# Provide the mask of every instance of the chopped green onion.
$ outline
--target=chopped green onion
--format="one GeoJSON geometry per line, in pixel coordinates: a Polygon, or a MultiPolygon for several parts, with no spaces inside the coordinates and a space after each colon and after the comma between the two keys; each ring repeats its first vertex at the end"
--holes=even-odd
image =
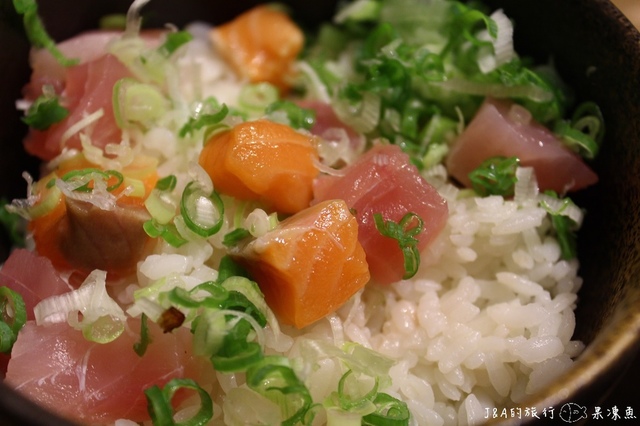
{"type": "Polygon", "coordinates": [[[11,210],[11,204],[4,198],[0,200],[0,224],[6,231],[10,239],[12,247],[22,247],[26,246],[25,225],[23,218],[20,214],[16,213],[11,210]]]}
{"type": "Polygon", "coordinates": [[[403,254],[405,273],[402,279],[408,279],[412,277],[416,274],[420,264],[420,254],[417,246],[418,242],[416,236],[422,232],[424,225],[422,218],[415,213],[409,212],[397,223],[391,220],[384,220],[380,212],[373,215],[376,228],[382,236],[395,239],[398,243],[403,254]]]}
{"type": "Polygon", "coordinates": [[[213,403],[209,394],[192,379],[184,378],[171,379],[161,390],[156,384],[144,391],[148,402],[148,411],[151,417],[154,426],[205,426],[213,417],[213,403]],[[194,391],[200,396],[200,407],[197,413],[193,415],[190,419],[176,423],[173,418],[173,408],[171,402],[175,393],[181,389],[189,389],[194,391]]]}
{"type": "Polygon", "coordinates": [[[59,100],[56,96],[40,95],[27,110],[26,116],[22,117],[22,121],[34,129],[42,131],[46,130],[52,125],[61,121],[68,116],[69,110],[59,104],[59,100]]]}
{"type": "Polygon", "coordinates": [[[82,327],[82,333],[85,339],[89,341],[104,344],[111,342],[121,335],[124,330],[124,323],[121,318],[116,318],[110,315],[104,315],[99,317],[94,321],[89,323],[82,327]]]}
{"type": "Polygon", "coordinates": [[[516,171],[520,160],[516,157],[504,157],[498,156],[492,157],[482,162],[479,167],[472,171],[469,175],[473,188],[480,196],[499,195],[506,197],[511,197],[514,193],[515,183],[517,182],[516,171]]]}
{"type": "Polygon", "coordinates": [[[282,112],[286,114],[290,126],[296,129],[302,129],[310,130],[315,123],[316,118],[316,114],[314,110],[301,107],[293,102],[288,100],[279,100],[270,104],[266,107],[265,112],[267,115],[271,115],[277,112],[282,112]]]}
{"type": "Polygon", "coordinates": [[[227,331],[227,321],[224,315],[219,314],[219,312],[214,310],[206,310],[193,320],[192,324],[193,342],[193,349],[195,354],[206,357],[210,359],[214,354],[218,353],[223,344],[227,331]]]}
{"type": "Polygon", "coordinates": [[[161,191],[170,191],[174,190],[177,184],[177,179],[175,175],[170,175],[165,177],[158,180],[155,186],[155,189],[157,189],[161,191]]]}
{"type": "Polygon", "coordinates": [[[143,313],[141,316],[141,322],[140,339],[138,342],[134,343],[133,348],[137,355],[141,357],[145,354],[149,344],[152,341],[149,332],[147,321],[148,320],[147,315],[143,313]]]}
{"type": "Polygon", "coordinates": [[[144,205],[154,221],[161,225],[165,225],[171,222],[171,220],[175,217],[176,211],[176,207],[170,200],[166,200],[160,192],[155,188],[144,201],[144,205]]]}
{"type": "Polygon", "coordinates": [[[240,372],[245,371],[253,364],[263,358],[261,345],[255,342],[245,342],[245,344],[237,345],[238,341],[233,337],[228,340],[229,334],[225,337],[222,347],[223,351],[219,351],[210,358],[215,369],[221,372],[240,372]],[[228,341],[235,344],[229,345],[228,341]]]}
{"type": "MultiPolygon", "coordinates": [[[[551,209],[547,202],[541,202],[541,206],[547,211],[550,217],[552,226],[555,231],[556,235],[561,251],[562,259],[569,260],[577,257],[577,238],[576,233],[578,226],[577,222],[563,211],[574,203],[568,198],[564,198],[561,205],[564,206],[559,209],[551,209]]],[[[559,199],[557,193],[548,189],[544,194],[553,198],[559,199]]]]}
{"type": "Polygon", "coordinates": [[[159,87],[151,84],[141,83],[132,78],[122,78],[113,85],[112,102],[114,115],[117,125],[122,129],[128,128],[136,124],[140,125],[146,128],[156,120],[164,115],[169,108],[169,102],[161,91],[159,87]]]}
{"type": "Polygon", "coordinates": [[[152,238],[161,238],[173,247],[179,247],[187,243],[188,241],[180,236],[176,228],[172,223],[162,224],[153,219],[144,222],[143,227],[144,231],[152,238]]]}
{"type": "Polygon", "coordinates": [[[221,260],[218,269],[218,277],[217,282],[221,283],[225,281],[229,278],[235,276],[247,277],[248,275],[247,271],[230,257],[231,256],[225,255],[221,260]]]}
{"type": "Polygon", "coordinates": [[[199,115],[196,117],[191,117],[185,125],[179,130],[179,136],[183,138],[186,136],[206,127],[211,131],[214,131],[228,127],[221,122],[229,114],[229,110],[225,103],[219,109],[219,110],[213,113],[207,113],[199,115]]]}
{"type": "Polygon", "coordinates": [[[225,235],[223,240],[223,244],[228,247],[233,246],[237,244],[244,239],[252,235],[247,229],[243,228],[237,228],[225,235]]]}
{"type": "Polygon", "coordinates": [[[40,301],[34,308],[34,314],[37,325],[60,323],[65,322],[75,329],[82,331],[83,335],[87,340],[102,344],[108,343],[119,337],[124,330],[124,324],[126,320],[126,315],[116,301],[111,298],[106,288],[106,272],[96,269],[89,274],[80,287],[72,291],[48,297],[40,301]]]}
{"type": "Polygon", "coordinates": [[[255,113],[260,114],[264,113],[267,107],[275,102],[279,99],[279,90],[273,85],[266,82],[244,85],[239,95],[239,100],[238,100],[240,108],[250,113],[255,113]]]}
{"type": "Polygon", "coordinates": [[[593,159],[598,154],[605,130],[603,116],[598,106],[592,102],[584,102],[576,109],[570,122],[563,120],[557,121],[555,126],[554,131],[560,138],[565,145],[586,159],[593,159]]]}
{"type": "Polygon", "coordinates": [[[3,285],[0,289],[0,352],[6,353],[10,353],[20,331],[26,322],[27,316],[25,304],[21,295],[17,292],[3,285]]]}
{"type": "Polygon", "coordinates": [[[349,370],[340,378],[338,385],[338,390],[332,396],[332,398],[342,410],[354,412],[367,412],[373,407],[372,402],[378,392],[378,379],[376,378],[373,386],[366,394],[362,395],[359,394],[359,386],[355,385],[351,385],[352,390],[346,391],[348,379],[353,378],[353,370],[349,370]]]}
{"type": "Polygon", "coordinates": [[[177,31],[168,33],[165,41],[158,49],[161,54],[166,57],[170,56],[183,45],[191,41],[194,37],[187,31],[177,31]]]}
{"type": "Polygon", "coordinates": [[[234,303],[228,303],[227,308],[232,309],[241,310],[251,315],[257,321],[260,326],[264,327],[267,323],[266,316],[268,309],[264,296],[256,282],[242,276],[233,276],[222,281],[221,285],[230,292],[230,296],[240,295],[243,297],[233,297],[229,300],[234,303]]]}
{"type": "Polygon", "coordinates": [[[78,63],[78,59],[68,59],[58,48],[55,41],[48,34],[38,14],[38,6],[36,0],[13,0],[14,7],[17,13],[22,15],[25,31],[31,43],[34,47],[47,49],[51,53],[58,63],[66,67],[74,65],[78,63]]]}
{"type": "Polygon", "coordinates": [[[572,116],[572,122],[574,127],[580,129],[584,128],[588,130],[588,134],[599,144],[602,142],[605,133],[604,118],[601,110],[597,104],[593,102],[584,102],[577,107],[572,116]]]}
{"type": "Polygon", "coordinates": [[[85,168],[87,169],[74,170],[67,173],[61,179],[66,182],[73,181],[77,181],[81,183],[87,181],[81,186],[75,188],[75,191],[82,192],[91,192],[92,188],[90,184],[97,178],[100,178],[107,182],[112,178],[116,178],[116,182],[106,188],[107,191],[111,192],[118,188],[124,182],[124,176],[120,172],[113,170],[109,170],[103,171],[96,168],[85,168]]]}
{"type": "Polygon", "coordinates": [[[288,359],[284,357],[274,356],[265,356],[262,360],[251,366],[247,371],[246,375],[247,385],[252,389],[273,401],[278,403],[285,418],[281,425],[293,425],[303,422],[310,424],[309,416],[312,412],[312,399],[308,389],[297,376],[289,364],[288,359]]]}
{"type": "Polygon", "coordinates": [[[407,404],[385,393],[378,393],[373,401],[374,405],[376,406],[376,410],[372,413],[365,415],[362,420],[362,425],[381,426],[406,426],[409,424],[410,414],[407,404]]]}
{"type": "Polygon", "coordinates": [[[215,234],[221,229],[224,219],[224,204],[218,193],[214,190],[209,194],[205,193],[199,185],[193,180],[186,187],[183,192],[180,205],[180,211],[187,227],[196,234],[202,237],[207,238],[215,234]]]}

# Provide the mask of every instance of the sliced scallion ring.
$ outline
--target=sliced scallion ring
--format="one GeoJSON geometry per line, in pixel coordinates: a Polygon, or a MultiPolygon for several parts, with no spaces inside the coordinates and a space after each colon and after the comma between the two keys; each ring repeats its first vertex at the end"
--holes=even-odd
{"type": "Polygon", "coordinates": [[[124,181],[124,176],[120,172],[113,170],[108,170],[104,171],[96,168],[85,168],[87,169],[74,170],[67,173],[62,177],[63,181],[68,182],[74,180],[79,180],[82,184],[83,180],[85,183],[75,189],[75,191],[82,192],[91,192],[93,188],[90,184],[95,178],[101,178],[106,182],[110,182],[111,178],[115,178],[115,182],[108,186],[107,186],[106,190],[110,192],[118,188],[124,181]]]}
{"type": "Polygon", "coordinates": [[[410,414],[408,407],[405,403],[385,393],[378,393],[373,401],[376,408],[374,412],[364,416],[362,420],[362,425],[383,426],[405,426],[409,424],[410,414]]]}
{"type": "Polygon", "coordinates": [[[161,389],[155,385],[145,390],[145,395],[148,402],[148,410],[154,425],[155,426],[204,426],[213,418],[213,404],[210,395],[192,379],[184,378],[177,378],[170,381],[161,389]],[[190,389],[196,392],[200,398],[200,409],[190,419],[176,423],[173,418],[173,409],[171,401],[175,393],[181,389],[190,389]]]}
{"type": "Polygon", "coordinates": [[[124,78],[117,81],[114,85],[112,99],[114,115],[117,125],[122,129],[130,127],[136,123],[143,125],[154,121],[166,113],[170,104],[158,87],[150,84],[141,83],[131,78],[124,78]]]}
{"type": "Polygon", "coordinates": [[[10,352],[17,338],[18,333],[26,322],[27,317],[25,304],[21,295],[15,291],[5,286],[0,287],[0,352],[6,353],[10,352]]]}
{"type": "Polygon", "coordinates": [[[180,207],[181,213],[187,227],[196,234],[202,237],[207,238],[217,233],[222,228],[224,217],[224,204],[220,196],[215,190],[210,193],[206,193],[197,182],[191,181],[185,188],[182,195],[180,207]]]}

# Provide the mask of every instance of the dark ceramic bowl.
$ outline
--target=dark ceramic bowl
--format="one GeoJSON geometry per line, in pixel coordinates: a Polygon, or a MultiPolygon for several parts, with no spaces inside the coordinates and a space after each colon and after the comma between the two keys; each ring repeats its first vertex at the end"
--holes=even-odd
{"type": "MultiPolygon", "coordinates": [[[[552,60],[565,80],[574,88],[579,100],[594,100],[601,106],[607,125],[606,141],[594,166],[600,177],[600,184],[577,195],[579,205],[587,209],[584,227],[579,236],[579,254],[584,284],[580,292],[575,337],[587,343],[587,349],[569,372],[525,404],[523,408],[537,407],[539,414],[544,407],[555,407],[556,417],[564,403],[571,402],[587,407],[589,415],[604,402],[603,411],[617,404],[623,417],[626,401],[603,400],[633,361],[640,343],[640,196],[640,34],[608,0],[486,0],[490,6],[503,9],[515,22],[516,50],[543,61],[552,60]]],[[[0,140],[3,144],[0,159],[0,195],[7,198],[24,197],[25,185],[20,173],[26,169],[35,171],[37,165],[22,152],[21,139],[26,131],[13,104],[29,74],[27,59],[28,45],[23,34],[20,21],[13,12],[10,0],[0,0],[0,140]]],[[[41,0],[40,8],[50,32],[58,41],[95,26],[99,18],[107,13],[127,11],[129,0],[41,0]]],[[[224,2],[187,0],[153,0],[145,9],[150,26],[172,22],[180,26],[192,19],[208,17],[213,23],[224,21],[257,2],[245,1],[224,2]]],[[[0,384],[0,425],[65,425],[69,424],[34,405],[0,384]]],[[[304,2],[289,0],[295,17],[310,24],[331,16],[334,1],[304,2]]],[[[0,255],[6,256],[8,245],[3,235],[0,255]]],[[[513,418],[506,423],[523,423],[526,419],[513,418]]],[[[640,417],[639,405],[635,414],[640,417]]]]}

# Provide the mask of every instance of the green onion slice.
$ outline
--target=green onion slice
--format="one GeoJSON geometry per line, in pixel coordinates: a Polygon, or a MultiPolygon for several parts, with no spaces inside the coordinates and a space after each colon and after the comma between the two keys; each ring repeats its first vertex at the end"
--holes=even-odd
{"type": "Polygon", "coordinates": [[[56,96],[40,95],[29,108],[26,114],[22,119],[22,121],[34,129],[42,131],[46,130],[52,125],[61,121],[68,116],[69,110],[59,104],[59,100],[56,96]]]}
{"type": "Polygon", "coordinates": [[[161,191],[170,191],[174,190],[177,184],[177,179],[175,175],[169,175],[167,176],[162,178],[157,181],[155,188],[161,191]]]}
{"type": "Polygon", "coordinates": [[[594,102],[584,102],[577,107],[570,122],[563,120],[557,121],[554,128],[554,132],[559,136],[564,144],[583,157],[587,159],[593,159],[598,154],[605,132],[604,119],[600,109],[594,102]]]}
{"type": "Polygon", "coordinates": [[[146,128],[151,123],[163,116],[169,108],[169,102],[161,91],[159,87],[151,84],[141,83],[134,79],[126,77],[117,81],[113,87],[112,98],[113,111],[117,126],[122,129],[129,128],[133,125],[138,124],[146,128]]]}
{"type": "Polygon", "coordinates": [[[559,201],[558,205],[552,207],[551,203],[543,199],[540,203],[541,207],[546,210],[550,217],[552,226],[555,230],[557,239],[561,250],[562,259],[569,260],[577,257],[577,237],[576,232],[579,227],[578,223],[575,221],[567,211],[576,206],[570,198],[565,198],[560,200],[556,192],[551,190],[546,190],[543,194],[559,201]]]}
{"type": "Polygon", "coordinates": [[[385,220],[379,212],[373,215],[376,228],[383,236],[397,240],[404,257],[404,263],[405,273],[402,279],[408,279],[412,277],[416,274],[420,264],[420,254],[417,246],[418,242],[416,236],[422,232],[424,225],[422,218],[415,213],[409,212],[397,223],[391,220],[385,220]]]}
{"type": "Polygon", "coordinates": [[[353,391],[350,392],[346,390],[348,380],[353,376],[353,370],[348,370],[341,378],[338,384],[338,391],[334,396],[340,408],[346,411],[359,412],[368,411],[372,405],[372,402],[378,392],[379,383],[377,378],[376,378],[373,386],[365,395],[354,395],[353,391]]]}
{"type": "Polygon", "coordinates": [[[5,286],[0,287],[0,352],[6,353],[10,353],[19,332],[26,322],[27,313],[24,301],[21,295],[17,292],[5,286]]]}
{"type": "Polygon", "coordinates": [[[207,134],[211,134],[216,131],[221,130],[228,127],[222,121],[229,113],[229,108],[223,103],[216,112],[210,113],[206,113],[199,115],[196,117],[191,117],[183,127],[179,130],[179,136],[183,138],[203,128],[207,128],[207,134]]]}
{"type": "Polygon", "coordinates": [[[158,50],[163,56],[167,57],[171,56],[174,52],[184,45],[191,41],[194,37],[187,31],[178,31],[174,32],[168,33],[165,41],[158,49],[158,50]]]}
{"type": "Polygon", "coordinates": [[[285,357],[273,356],[265,356],[262,360],[256,363],[247,370],[246,377],[248,386],[252,389],[278,404],[285,419],[281,425],[293,425],[307,420],[313,406],[311,395],[306,387],[297,376],[285,357]]]}
{"type": "Polygon", "coordinates": [[[473,188],[480,196],[499,195],[506,197],[513,196],[515,185],[517,181],[516,173],[520,160],[516,157],[508,157],[496,156],[488,159],[482,162],[479,167],[472,171],[469,175],[473,188]]]}
{"type": "Polygon", "coordinates": [[[179,235],[176,227],[172,223],[162,224],[152,218],[143,224],[144,231],[152,238],[161,238],[173,247],[179,247],[187,243],[188,241],[179,235]]]}
{"type": "Polygon", "coordinates": [[[148,402],[148,411],[151,417],[154,426],[205,426],[213,417],[213,403],[208,393],[193,380],[186,378],[177,378],[170,381],[161,389],[156,385],[145,390],[145,395],[148,402]],[[180,422],[175,422],[173,418],[173,409],[171,401],[175,393],[181,389],[190,389],[196,392],[200,398],[200,408],[194,416],[187,420],[180,422]]]}
{"type": "Polygon", "coordinates": [[[410,414],[407,404],[385,393],[378,393],[373,401],[376,408],[374,412],[364,416],[362,420],[362,425],[383,426],[405,426],[409,424],[410,414]]]}
{"type": "Polygon", "coordinates": [[[47,32],[38,14],[38,5],[36,0],[13,0],[13,4],[16,12],[22,15],[25,31],[31,43],[34,47],[47,49],[51,53],[58,63],[66,67],[78,64],[78,59],[69,59],[59,50],[55,42],[47,32]]]}
{"type": "MultiPolygon", "coordinates": [[[[0,225],[5,229],[10,239],[11,247],[26,247],[26,238],[24,230],[25,220],[13,207],[12,203],[9,203],[7,199],[1,197],[0,202],[0,225]]],[[[32,208],[28,210],[34,210],[32,208]]]]}
{"type": "Polygon", "coordinates": [[[92,188],[91,184],[96,178],[100,178],[107,182],[111,181],[111,178],[115,178],[116,182],[106,187],[109,192],[113,191],[119,187],[124,181],[124,176],[120,172],[113,170],[109,170],[103,171],[96,168],[85,168],[87,169],[74,170],[67,173],[62,177],[63,181],[67,182],[76,180],[81,182],[86,180],[86,183],[75,189],[75,191],[82,192],[91,192],[92,188]]]}
{"type": "Polygon", "coordinates": [[[225,235],[223,240],[223,244],[228,247],[233,246],[237,244],[241,241],[252,235],[247,229],[243,228],[237,228],[225,235]]]}
{"type": "Polygon", "coordinates": [[[301,107],[293,102],[288,100],[277,100],[266,107],[265,113],[268,115],[272,115],[278,112],[282,112],[285,113],[289,121],[290,126],[296,129],[305,128],[303,129],[310,130],[316,122],[316,114],[314,110],[301,107]]]}
{"type": "MultiPolygon", "coordinates": [[[[230,354],[220,354],[220,351],[212,356],[211,360],[215,369],[221,372],[238,372],[245,371],[252,365],[263,357],[262,347],[256,342],[246,342],[246,345],[242,345],[242,348],[234,351],[230,354]]],[[[226,345],[226,339],[222,346],[226,345]]]]}
{"type": "Polygon", "coordinates": [[[238,276],[247,277],[248,275],[247,271],[240,265],[229,256],[227,255],[221,258],[218,269],[218,275],[217,282],[221,283],[225,281],[228,277],[238,276]]]}
{"type": "Polygon", "coordinates": [[[205,193],[199,184],[192,180],[186,187],[182,195],[180,207],[181,213],[187,227],[196,234],[202,237],[207,238],[217,233],[222,228],[224,217],[224,204],[218,193],[214,190],[209,194],[205,193]]]}
{"type": "Polygon", "coordinates": [[[133,348],[136,353],[141,357],[144,355],[148,347],[149,343],[151,343],[151,338],[149,332],[147,321],[148,320],[147,315],[143,313],[141,316],[141,322],[140,339],[138,342],[134,343],[133,348]]]}

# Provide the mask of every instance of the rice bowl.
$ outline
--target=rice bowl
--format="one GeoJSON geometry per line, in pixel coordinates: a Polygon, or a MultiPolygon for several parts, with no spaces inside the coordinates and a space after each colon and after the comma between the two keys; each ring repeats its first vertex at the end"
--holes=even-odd
{"type": "MultiPolygon", "coordinates": [[[[460,197],[460,189],[448,182],[445,168],[435,166],[422,174],[447,202],[450,216],[444,229],[423,254],[420,268],[414,278],[386,287],[373,285],[360,292],[334,314],[303,331],[282,327],[282,334],[271,326],[264,334],[265,348],[297,360],[296,369],[305,377],[314,400],[322,400],[334,389],[344,372],[332,348],[348,341],[373,349],[387,359],[396,361],[388,370],[390,381],[384,391],[406,402],[415,421],[420,424],[462,417],[470,422],[486,420],[491,409],[526,401],[525,395],[534,395],[546,386],[551,375],[557,376],[571,369],[573,361],[584,349],[584,344],[573,338],[576,321],[574,311],[582,281],[578,273],[578,262],[562,260],[559,244],[550,234],[550,223],[545,209],[540,206],[537,190],[529,169],[518,170],[519,183],[512,201],[499,196],[481,197],[460,197]]],[[[168,254],[156,253],[141,263],[139,282],[153,282],[169,275],[186,282],[216,278],[204,255],[193,256],[179,251],[168,254]]],[[[227,414],[235,411],[226,405],[247,394],[233,389],[232,378],[219,375],[216,379],[227,394],[227,400],[214,400],[227,414]]],[[[187,169],[184,165],[175,167],[176,158],[170,150],[165,151],[167,173],[187,169]]],[[[127,306],[135,287],[119,294],[119,301],[127,306]]],[[[148,138],[147,148],[159,140],[167,141],[166,134],[148,138]]],[[[266,410],[259,415],[276,415],[266,410]]]]}

